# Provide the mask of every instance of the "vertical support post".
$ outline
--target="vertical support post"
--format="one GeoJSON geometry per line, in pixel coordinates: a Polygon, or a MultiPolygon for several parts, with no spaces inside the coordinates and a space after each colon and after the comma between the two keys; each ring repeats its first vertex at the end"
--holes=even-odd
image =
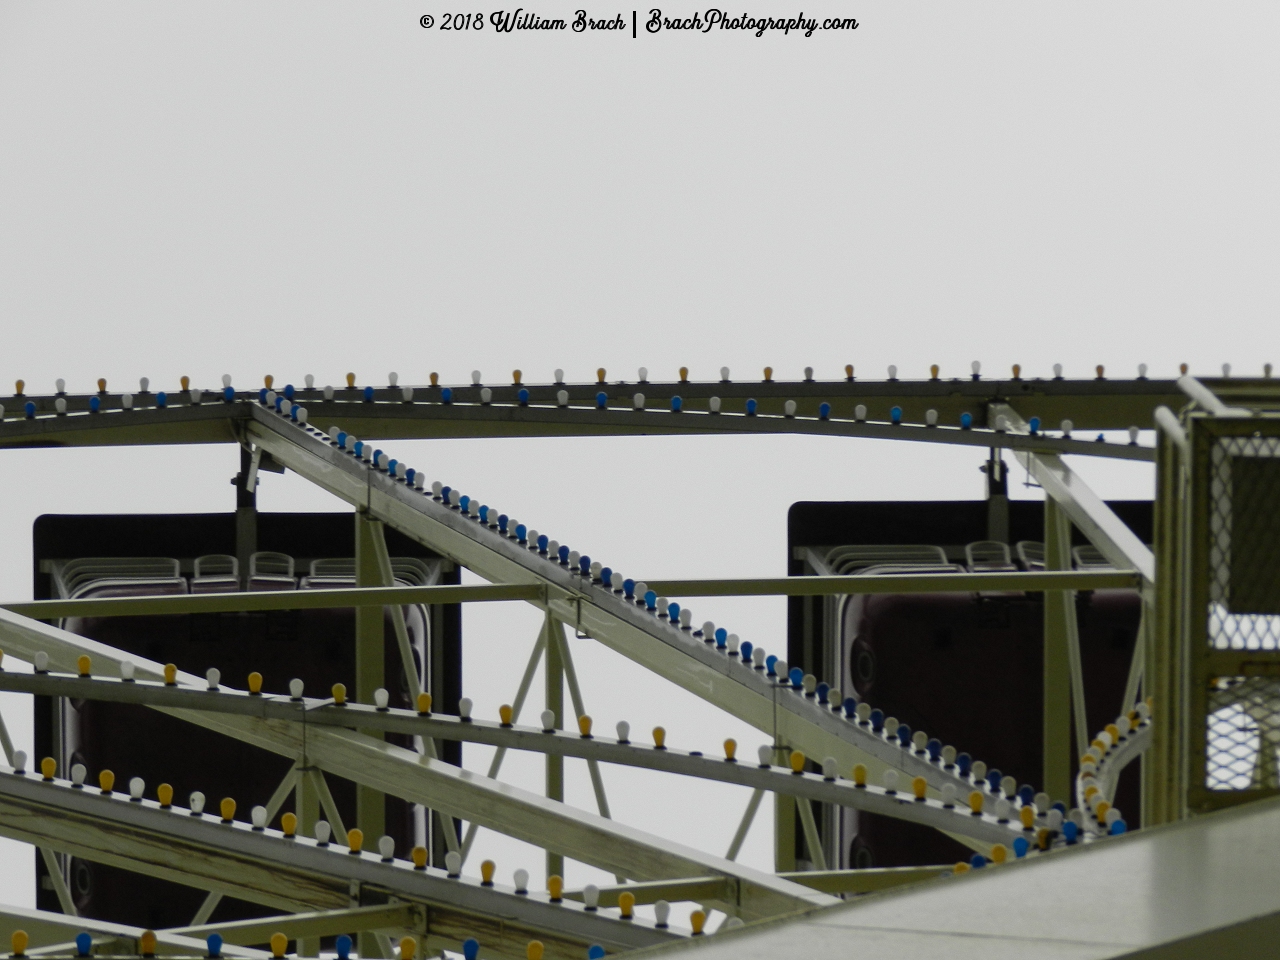
{"type": "MultiPolygon", "coordinates": [[[[545,646],[545,709],[554,712],[556,729],[564,729],[564,660],[561,645],[553,631],[559,630],[559,625],[553,622],[551,614],[547,613],[544,620],[543,635],[545,646]]],[[[545,759],[546,768],[545,777],[547,798],[563,802],[564,798],[564,756],[547,753],[545,759]]],[[[547,849],[546,854],[546,876],[564,875],[564,856],[547,849]]]]}
{"type": "MultiPolygon", "coordinates": [[[[791,798],[774,793],[773,797],[774,807],[774,816],[775,872],[793,872],[798,869],[796,852],[797,842],[797,823],[796,806],[791,798]]],[[[785,765],[784,757],[789,751],[776,744],[774,762],[785,765]]]]}
{"type": "MultiPolygon", "coordinates": [[[[1072,796],[1071,699],[1070,663],[1068,649],[1067,605],[1074,605],[1074,596],[1068,591],[1047,591],[1044,598],[1043,719],[1043,789],[1055,800],[1070,801],[1072,796]]],[[[1069,569],[1070,565],[1070,525],[1065,514],[1052,498],[1046,496],[1044,517],[1045,563],[1047,570],[1069,569]]]]}
{"type": "MultiPolygon", "coordinates": [[[[381,606],[361,606],[356,608],[355,660],[356,664],[356,699],[362,703],[372,703],[374,691],[385,684],[384,613],[381,606]]],[[[382,585],[376,545],[382,534],[381,523],[358,510],[355,515],[355,565],[357,586],[364,587],[382,585]]],[[[372,846],[385,832],[385,797],[382,792],[362,784],[356,784],[356,824],[372,846]]],[[[372,933],[360,933],[358,949],[361,957],[378,955],[380,951],[372,933]]],[[[361,734],[383,740],[383,735],[378,731],[363,729],[361,734]]]]}
{"type": "MultiPolygon", "coordinates": [[[[319,819],[319,797],[311,777],[304,770],[297,780],[295,787],[294,808],[298,820],[297,831],[299,835],[310,837],[314,836],[315,826],[319,819]]],[[[320,938],[299,938],[297,945],[297,956],[302,957],[318,957],[320,953],[320,938]]]]}
{"type": "Polygon", "coordinates": [[[246,444],[240,447],[240,471],[231,481],[236,486],[235,545],[241,587],[246,589],[249,573],[250,557],[257,549],[256,470],[252,469],[253,456],[246,444]]]}

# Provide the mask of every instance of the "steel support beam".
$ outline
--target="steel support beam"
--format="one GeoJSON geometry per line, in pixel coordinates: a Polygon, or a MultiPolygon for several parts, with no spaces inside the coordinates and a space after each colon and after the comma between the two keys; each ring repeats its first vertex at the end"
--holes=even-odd
{"type": "MultiPolygon", "coordinates": [[[[70,943],[81,931],[90,933],[96,944],[113,945],[119,948],[116,952],[128,955],[141,956],[140,941],[144,928],[3,904],[0,908],[0,938],[7,943],[15,931],[22,930],[28,934],[31,943],[26,953],[31,956],[43,955],[45,947],[56,945],[68,947],[64,955],[74,955],[74,947],[70,943]]],[[[205,940],[164,930],[155,932],[158,946],[164,955],[208,956],[205,940]]],[[[229,944],[224,951],[227,957],[264,960],[272,955],[268,952],[229,944]]]]}
{"type": "MultiPolygon", "coordinates": [[[[544,685],[545,709],[554,715],[554,729],[563,730],[565,726],[564,703],[564,663],[560,641],[561,627],[549,614],[544,614],[543,623],[539,640],[544,649],[544,685]]],[[[548,752],[545,759],[545,790],[547,798],[558,801],[564,801],[564,754],[555,754],[548,752]]],[[[548,877],[557,875],[563,877],[565,870],[564,857],[548,848],[545,855],[545,869],[548,877]]]]}

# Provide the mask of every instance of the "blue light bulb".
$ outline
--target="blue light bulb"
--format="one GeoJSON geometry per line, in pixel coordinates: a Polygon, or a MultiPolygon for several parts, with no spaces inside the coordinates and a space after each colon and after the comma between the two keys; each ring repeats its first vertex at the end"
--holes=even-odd
{"type": "Polygon", "coordinates": [[[530,395],[528,389],[522,387],[518,392],[517,396],[518,398],[518,402],[523,406],[527,406],[529,401],[530,395]]]}
{"type": "MultiPolygon", "coordinates": [[[[478,517],[481,523],[488,523],[488,509],[487,505],[483,505],[479,508],[478,517]]],[[[388,467],[390,473],[393,469],[394,461],[390,461],[388,467]]]]}
{"type": "Polygon", "coordinates": [[[1111,825],[1109,829],[1110,835],[1115,836],[1121,835],[1127,832],[1127,823],[1122,819],[1116,819],[1111,825]]]}
{"type": "Polygon", "coordinates": [[[770,655],[766,657],[765,664],[768,677],[776,677],[775,668],[779,658],[775,655],[770,655]]]}
{"type": "Polygon", "coordinates": [[[671,398],[671,410],[674,414],[682,411],[682,400],[680,396],[676,395],[671,398]]]}
{"type": "Polygon", "coordinates": [[[1029,849],[1029,844],[1026,838],[1019,836],[1014,839],[1012,846],[1016,858],[1021,859],[1025,857],[1029,849]]]}
{"type": "Polygon", "coordinates": [[[878,709],[873,709],[870,713],[869,718],[874,732],[878,733],[883,730],[883,722],[885,718],[882,710],[878,709]]]}
{"type": "Polygon", "coordinates": [[[448,486],[442,486],[439,499],[447,505],[449,502],[450,495],[452,488],[448,486]]]}
{"type": "Polygon", "coordinates": [[[544,554],[548,552],[549,539],[547,535],[543,534],[538,536],[536,543],[539,553],[544,554]]]}
{"type": "Polygon", "coordinates": [[[1065,803],[1061,801],[1053,802],[1050,808],[1058,810],[1065,818],[1067,812],[1067,808],[1065,803]]]}
{"type": "Polygon", "coordinates": [[[1041,421],[1039,417],[1032,416],[1028,422],[1029,429],[1031,434],[1034,435],[1038,433],[1041,425],[1041,421]]]}
{"type": "Polygon", "coordinates": [[[910,745],[912,731],[908,724],[901,723],[895,732],[901,746],[905,748],[910,745]]]}
{"type": "Polygon", "coordinates": [[[830,689],[830,685],[825,682],[817,683],[816,691],[818,703],[825,705],[829,704],[829,700],[828,696],[830,689]]]}
{"type": "Polygon", "coordinates": [[[558,558],[561,565],[567,566],[570,552],[570,548],[566,545],[560,545],[558,552],[558,558]]]}
{"type": "Polygon", "coordinates": [[[831,412],[831,407],[829,403],[824,402],[819,405],[819,420],[828,420],[831,412]]]}
{"type": "Polygon", "coordinates": [[[798,667],[792,667],[789,671],[788,677],[792,688],[797,691],[803,689],[803,684],[804,672],[802,668],[798,667]]]}
{"type": "Polygon", "coordinates": [[[618,586],[613,583],[613,570],[609,567],[602,567],[600,574],[600,580],[602,584],[614,589],[618,586]]]}
{"type": "Polygon", "coordinates": [[[211,933],[206,940],[209,958],[216,958],[220,957],[223,944],[223,939],[221,935],[217,933],[211,933]]]}
{"type": "Polygon", "coordinates": [[[31,401],[27,401],[24,405],[24,411],[28,419],[34,419],[36,410],[36,407],[35,403],[31,401]]]}
{"type": "Polygon", "coordinates": [[[900,424],[902,419],[902,409],[898,406],[893,406],[890,411],[890,418],[892,423],[896,425],[900,424]]]}
{"type": "Polygon", "coordinates": [[[265,387],[260,389],[259,394],[259,401],[261,405],[267,405],[268,401],[267,397],[268,391],[265,387]]]}
{"type": "Polygon", "coordinates": [[[846,718],[851,719],[855,719],[858,702],[855,697],[846,697],[843,703],[843,707],[846,718]]]}
{"type": "Polygon", "coordinates": [[[647,609],[651,612],[656,611],[657,605],[657,595],[655,591],[650,590],[645,593],[644,598],[643,598],[647,609]]]}
{"type": "Polygon", "coordinates": [[[589,556],[584,555],[579,557],[579,571],[584,576],[589,576],[590,574],[591,561],[589,556]]]}
{"type": "Polygon", "coordinates": [[[291,384],[286,384],[284,388],[284,394],[287,399],[291,401],[294,399],[295,393],[295,387],[291,384]]]}
{"type": "Polygon", "coordinates": [[[159,391],[156,395],[157,408],[163,408],[167,406],[167,394],[163,391],[159,391]]]}
{"type": "Polygon", "coordinates": [[[499,532],[504,535],[508,535],[509,525],[509,517],[505,514],[500,514],[498,518],[498,524],[499,532]]]}
{"type": "Polygon", "coordinates": [[[746,402],[746,414],[749,416],[755,416],[757,409],[757,401],[754,399],[748,399],[746,402]]]}
{"type": "Polygon", "coordinates": [[[972,868],[977,869],[983,868],[988,864],[986,859],[982,854],[974,853],[970,861],[972,868]]]}
{"type": "Polygon", "coordinates": [[[89,408],[92,413],[96,413],[100,411],[101,401],[98,396],[91,396],[89,402],[89,408]]]}
{"type": "Polygon", "coordinates": [[[679,624],[680,605],[677,603],[670,603],[668,607],[668,616],[672,624],[679,624]]]}
{"type": "Polygon", "coordinates": [[[340,449],[345,449],[348,436],[346,432],[339,431],[337,438],[337,444],[340,449]]]}
{"type": "MultiPolygon", "coordinates": [[[[458,508],[461,512],[465,513],[469,511],[470,499],[469,495],[462,495],[459,500],[458,508]]],[[[381,451],[375,451],[374,460],[376,462],[381,451]]]]}
{"type": "Polygon", "coordinates": [[[81,932],[75,936],[75,942],[78,955],[82,957],[89,957],[92,946],[92,936],[86,932],[81,932]]]}
{"type": "Polygon", "coordinates": [[[282,405],[285,399],[281,396],[277,396],[274,402],[274,408],[276,412],[281,412],[282,405]]]}
{"type": "Polygon", "coordinates": [[[441,399],[442,403],[448,404],[452,402],[452,398],[453,396],[451,388],[446,387],[441,390],[441,399]]]}
{"type": "Polygon", "coordinates": [[[999,769],[994,768],[988,771],[986,779],[992,793],[999,791],[1001,782],[1003,775],[999,769]]]}
{"type": "Polygon", "coordinates": [[[750,664],[754,648],[752,643],[749,641],[745,641],[740,646],[740,655],[744,663],[750,664]]]}
{"type": "Polygon", "coordinates": [[[235,397],[235,392],[233,388],[228,386],[223,389],[223,395],[224,401],[229,403],[234,401],[235,397]]]}
{"type": "Polygon", "coordinates": [[[967,430],[971,428],[973,419],[971,413],[965,412],[961,414],[960,420],[961,428],[967,430]]]}
{"type": "Polygon", "coordinates": [[[968,776],[969,772],[971,768],[972,760],[971,756],[966,752],[962,752],[956,758],[956,764],[959,774],[963,777],[968,776]]]}
{"type": "Polygon", "coordinates": [[[353,943],[351,937],[345,934],[341,934],[335,941],[335,950],[339,960],[349,960],[350,955],[353,943]]]}
{"type": "Polygon", "coordinates": [[[363,397],[366,402],[372,402],[374,399],[374,390],[372,386],[366,386],[363,391],[363,397]]]}
{"type": "Polygon", "coordinates": [[[364,442],[358,440],[353,446],[352,452],[355,457],[361,458],[363,453],[364,442]]]}
{"type": "Polygon", "coordinates": [[[469,938],[462,944],[462,949],[465,960],[477,960],[479,954],[480,944],[475,938],[469,938]]]}
{"type": "Polygon", "coordinates": [[[298,404],[292,404],[290,407],[289,415],[292,420],[296,421],[298,416],[298,412],[300,408],[298,404]]]}
{"type": "Polygon", "coordinates": [[[716,628],[712,637],[704,638],[709,641],[714,641],[718,647],[724,648],[727,644],[728,631],[724,628],[716,628]]]}
{"type": "Polygon", "coordinates": [[[606,393],[602,391],[596,394],[596,405],[598,409],[606,409],[607,407],[608,398],[606,393]]]}
{"type": "Polygon", "coordinates": [[[1074,844],[1078,838],[1079,828],[1074,821],[1068,820],[1063,823],[1062,831],[1064,838],[1068,844],[1074,844]]]}
{"type": "Polygon", "coordinates": [[[411,485],[414,483],[416,476],[416,470],[413,468],[408,468],[405,473],[404,480],[406,484],[411,485]]]}
{"type": "Polygon", "coordinates": [[[1018,794],[1020,801],[1023,806],[1031,805],[1034,801],[1034,788],[1029,785],[1024,785],[1019,789],[1018,794]]]}
{"type": "Polygon", "coordinates": [[[588,960],[600,960],[606,956],[605,948],[600,945],[591,945],[588,950],[587,956],[588,960]]]}
{"type": "Polygon", "coordinates": [[[634,599],[634,595],[635,583],[634,579],[628,578],[623,581],[624,598],[629,599],[634,599]]]}
{"type": "Polygon", "coordinates": [[[931,738],[926,745],[926,749],[932,762],[939,762],[941,758],[941,753],[943,745],[940,740],[936,738],[931,738]]]}

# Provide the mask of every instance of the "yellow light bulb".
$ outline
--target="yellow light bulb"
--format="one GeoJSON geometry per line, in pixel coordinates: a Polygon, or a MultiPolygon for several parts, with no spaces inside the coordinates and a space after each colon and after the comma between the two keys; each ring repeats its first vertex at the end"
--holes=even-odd
{"type": "Polygon", "coordinates": [[[517,369],[512,372],[513,380],[513,384],[517,386],[521,385],[522,377],[522,370],[517,369]]]}
{"type": "Polygon", "coordinates": [[[1185,362],[1180,365],[1180,374],[1184,376],[1188,373],[1189,367],[1185,362]]]}
{"type": "Polygon", "coordinates": [[[590,716],[585,715],[578,717],[578,724],[580,731],[582,737],[586,738],[591,736],[592,721],[590,716]]]}
{"type": "Polygon", "coordinates": [[[553,902],[558,902],[562,900],[563,886],[563,878],[558,875],[551,875],[547,881],[547,886],[549,895],[549,899],[553,902]]]}
{"type": "Polygon", "coordinates": [[[1029,830],[1033,829],[1035,818],[1035,810],[1031,805],[1026,805],[1021,808],[1019,813],[1020,819],[1024,829],[1029,830]]]}
{"type": "Polygon", "coordinates": [[[1119,741],[1120,737],[1119,728],[1114,724],[1109,724],[1103,729],[1111,736],[1113,744],[1119,741]]]}
{"type": "Polygon", "coordinates": [[[140,953],[144,956],[154,956],[156,949],[156,934],[151,930],[144,930],[139,939],[139,943],[140,953]]]}
{"type": "Polygon", "coordinates": [[[167,783],[162,783],[157,788],[157,796],[159,803],[162,808],[167,808],[171,806],[174,793],[173,787],[167,783]]]}
{"type": "Polygon", "coordinates": [[[504,727],[508,727],[512,725],[513,719],[513,709],[511,705],[507,704],[502,704],[499,709],[499,715],[501,723],[504,727]]]}
{"type": "Polygon", "coordinates": [[[772,379],[773,371],[773,367],[766,366],[763,370],[763,378],[765,382],[770,382],[772,379]]]}
{"type": "Polygon", "coordinates": [[[281,932],[275,932],[270,939],[270,944],[273,958],[284,958],[287,949],[288,941],[287,936],[281,932]]]}
{"type": "Polygon", "coordinates": [[[164,666],[163,673],[165,685],[176,685],[176,680],[177,668],[175,664],[169,663],[164,666]]]}
{"type": "Polygon", "coordinates": [[[190,385],[190,378],[184,375],[180,379],[180,384],[182,392],[189,391],[190,385]]]}
{"type": "Polygon", "coordinates": [[[919,801],[924,801],[926,797],[927,787],[927,782],[925,778],[917,776],[912,780],[912,788],[915,799],[919,801]]]}
{"type": "Polygon", "coordinates": [[[690,923],[693,935],[702,935],[704,926],[706,921],[706,913],[701,910],[694,910],[690,916],[690,923]]]}
{"type": "Polygon", "coordinates": [[[335,705],[342,706],[346,704],[346,688],[344,684],[336,682],[333,686],[331,691],[335,705]]]}
{"type": "Polygon", "coordinates": [[[935,380],[939,378],[940,368],[938,364],[934,364],[930,366],[931,379],[935,380]]]}
{"type": "Polygon", "coordinates": [[[852,771],[852,778],[856,787],[865,787],[867,780],[867,767],[863,764],[856,764],[852,771]]]}
{"type": "Polygon", "coordinates": [[[1020,379],[1021,369],[1020,364],[1013,364],[1012,369],[1013,379],[1020,379]]]}
{"type": "Polygon", "coordinates": [[[272,375],[269,374],[264,376],[264,385],[266,389],[270,390],[273,385],[274,379],[272,375]]]}
{"type": "Polygon", "coordinates": [[[679,370],[680,382],[688,382],[688,367],[681,367],[679,370]]]}
{"type": "Polygon", "coordinates": [[[415,846],[411,851],[411,858],[416,870],[422,870],[426,868],[428,856],[428,852],[426,848],[422,846],[415,846]]]}
{"type": "Polygon", "coordinates": [[[992,847],[990,857],[991,861],[996,864],[1002,864],[1007,860],[1008,850],[1003,844],[997,844],[992,847]]]}
{"type": "Polygon", "coordinates": [[[253,695],[260,695],[263,682],[263,676],[258,672],[254,671],[248,675],[247,681],[249,693],[253,695]]]}
{"type": "Polygon", "coordinates": [[[12,955],[19,957],[24,955],[29,942],[29,935],[23,930],[19,929],[14,931],[11,937],[12,955]]]}
{"type": "Polygon", "coordinates": [[[287,837],[294,837],[297,829],[298,819],[296,815],[292,812],[285,812],[281,818],[281,825],[282,833],[287,837]]]}
{"type": "Polygon", "coordinates": [[[984,798],[982,793],[978,791],[973,791],[969,797],[969,805],[973,815],[981,815],[983,807],[984,798]]]}
{"type": "Polygon", "coordinates": [[[87,655],[82,654],[77,659],[78,674],[82,677],[87,677],[91,676],[91,658],[87,655]]]}
{"type": "Polygon", "coordinates": [[[432,703],[432,694],[425,692],[421,692],[417,698],[417,713],[425,715],[430,714],[432,703]]]}
{"type": "Polygon", "coordinates": [[[597,382],[604,385],[606,377],[606,369],[602,367],[597,369],[597,382]]]}
{"type": "Polygon", "coordinates": [[[1105,369],[1103,365],[1100,364],[1096,366],[1096,374],[1098,379],[1104,379],[1104,371],[1105,369]]]}
{"type": "Polygon", "coordinates": [[[664,728],[660,726],[654,728],[652,733],[654,744],[656,749],[665,749],[665,738],[666,732],[664,728]]]}
{"type": "Polygon", "coordinates": [[[724,742],[724,750],[726,761],[735,761],[737,744],[734,739],[726,739],[724,742]]]}
{"type": "Polygon", "coordinates": [[[632,919],[636,899],[634,893],[627,891],[623,891],[618,898],[618,902],[622,919],[632,919]]]}
{"type": "Polygon", "coordinates": [[[228,797],[221,800],[220,805],[221,818],[225,822],[229,822],[233,821],[236,808],[236,801],[232,798],[228,797]]]}
{"type": "Polygon", "coordinates": [[[1046,828],[1042,828],[1037,831],[1036,837],[1037,847],[1041,850],[1048,850],[1051,840],[1051,832],[1046,828]]]}
{"type": "Polygon", "coordinates": [[[854,373],[854,368],[852,364],[847,364],[844,369],[845,369],[846,377],[852,381],[854,373]]]}
{"type": "Polygon", "coordinates": [[[971,869],[970,864],[963,862],[957,862],[953,868],[953,874],[962,874],[967,872],[971,869]]]}
{"type": "Polygon", "coordinates": [[[19,379],[15,383],[15,395],[23,395],[25,384],[24,380],[19,379]]]}
{"type": "Polygon", "coordinates": [[[434,387],[438,386],[439,380],[439,376],[437,372],[433,372],[429,374],[430,385],[434,387]]]}
{"type": "Polygon", "coordinates": [[[1096,815],[1099,823],[1105,823],[1106,819],[1106,815],[1112,807],[1111,803],[1103,799],[1098,805],[1096,809],[1096,815]]]}
{"type": "Polygon", "coordinates": [[[482,885],[489,886],[493,885],[493,879],[496,867],[496,863],[492,860],[486,860],[482,862],[480,869],[482,885]]]}
{"type": "Polygon", "coordinates": [[[363,831],[358,828],[351,828],[347,834],[347,840],[350,854],[359,854],[362,848],[364,836],[363,831]]]}
{"type": "Polygon", "coordinates": [[[45,757],[41,762],[40,767],[43,779],[46,780],[51,780],[55,778],[57,767],[56,760],[51,757],[45,757]]]}
{"type": "Polygon", "coordinates": [[[348,372],[345,377],[348,390],[354,388],[355,386],[356,375],[352,372],[348,372]]]}
{"type": "Polygon", "coordinates": [[[99,777],[99,783],[101,790],[104,794],[111,794],[115,780],[115,775],[111,770],[105,769],[100,772],[99,777]]]}
{"type": "Polygon", "coordinates": [[[800,751],[792,751],[789,758],[789,762],[793,773],[797,775],[803,773],[806,760],[805,755],[800,751]]]}
{"type": "Polygon", "coordinates": [[[417,947],[417,941],[412,937],[403,937],[399,943],[399,951],[401,960],[413,960],[416,955],[417,947]]]}
{"type": "Polygon", "coordinates": [[[527,960],[543,960],[545,948],[543,942],[536,940],[532,940],[527,944],[526,951],[527,960]]]}
{"type": "Polygon", "coordinates": [[[107,380],[104,378],[99,378],[97,381],[98,388],[100,393],[105,393],[107,386],[107,380]]]}

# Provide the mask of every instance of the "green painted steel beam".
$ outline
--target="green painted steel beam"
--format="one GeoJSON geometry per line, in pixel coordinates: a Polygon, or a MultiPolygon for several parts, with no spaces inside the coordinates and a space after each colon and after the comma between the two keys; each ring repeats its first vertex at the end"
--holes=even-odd
{"type": "Polygon", "coordinates": [[[746,579],[659,580],[645,581],[649,589],[668,597],[733,596],[803,596],[1005,591],[1041,592],[1051,590],[1138,589],[1141,584],[1141,577],[1133,571],[1094,571],[1034,571],[966,573],[962,572],[832,576],[812,576],[746,579]]]}

